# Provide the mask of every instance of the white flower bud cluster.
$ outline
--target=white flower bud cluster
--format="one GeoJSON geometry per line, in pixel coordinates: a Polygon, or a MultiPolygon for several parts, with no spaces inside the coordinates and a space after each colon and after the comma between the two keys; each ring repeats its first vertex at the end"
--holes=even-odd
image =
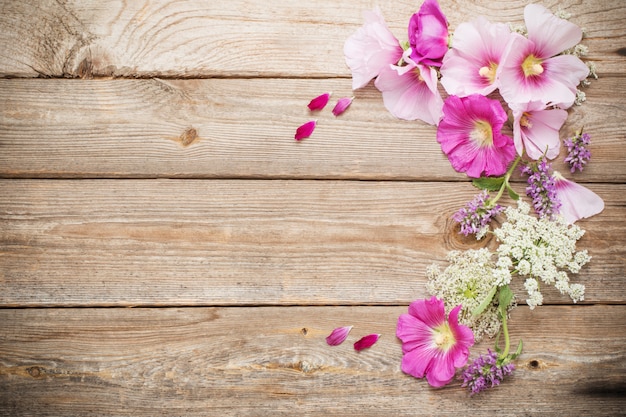
{"type": "Polygon", "coordinates": [[[591,259],[586,250],[576,252],[576,242],[584,235],[584,230],[575,225],[567,225],[561,218],[553,221],[544,218],[539,219],[529,214],[530,208],[528,204],[520,200],[517,208],[509,207],[505,210],[507,221],[499,228],[493,231],[500,243],[496,253],[500,258],[508,257],[516,267],[515,272],[519,275],[528,277],[524,285],[528,293],[527,302],[531,309],[543,303],[543,298],[539,290],[539,280],[549,285],[553,285],[563,294],[569,295],[573,302],[584,300],[584,286],[580,284],[570,284],[567,272],[576,273],[591,259]]]}

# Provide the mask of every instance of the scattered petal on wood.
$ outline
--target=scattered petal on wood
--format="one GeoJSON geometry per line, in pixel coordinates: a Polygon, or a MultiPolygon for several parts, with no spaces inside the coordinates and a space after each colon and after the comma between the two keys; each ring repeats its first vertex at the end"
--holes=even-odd
{"type": "Polygon", "coordinates": [[[329,100],[331,93],[325,93],[311,100],[309,104],[308,103],[308,108],[312,111],[316,111],[321,110],[326,106],[329,100]]]}
{"type": "Polygon", "coordinates": [[[356,342],[354,344],[354,349],[358,351],[368,348],[375,344],[378,340],[380,336],[380,334],[371,334],[366,336],[365,336],[356,342]]]}
{"type": "Polygon", "coordinates": [[[295,135],[295,140],[299,141],[306,138],[310,137],[314,130],[316,126],[316,122],[315,120],[311,120],[311,121],[305,123],[299,127],[297,129],[295,135]]]}
{"type": "Polygon", "coordinates": [[[339,116],[340,115],[349,107],[352,102],[354,98],[355,97],[345,97],[340,99],[339,99],[332,111],[332,112],[335,116],[339,116]]]}
{"type": "Polygon", "coordinates": [[[346,327],[341,327],[334,329],[330,335],[326,339],[327,344],[333,346],[339,345],[345,341],[347,337],[353,326],[344,326],[346,327]]]}

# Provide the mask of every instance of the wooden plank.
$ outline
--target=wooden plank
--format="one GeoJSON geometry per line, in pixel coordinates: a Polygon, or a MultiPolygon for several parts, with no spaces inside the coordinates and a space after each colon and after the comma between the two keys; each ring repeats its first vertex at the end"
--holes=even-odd
{"type": "MultiPolygon", "coordinates": [[[[396,319],[407,307],[300,307],[252,308],[117,309],[0,309],[3,326],[0,341],[0,414],[14,416],[39,415],[89,416],[98,415],[135,416],[174,415],[346,415],[355,411],[364,416],[396,415],[419,416],[454,415],[470,412],[475,416],[512,415],[570,416],[579,415],[612,416],[622,414],[626,403],[623,393],[626,386],[626,310],[623,306],[545,307],[530,311],[524,307],[514,309],[510,323],[512,341],[523,340],[525,348],[513,377],[497,388],[472,398],[457,380],[441,390],[430,389],[426,383],[403,374],[400,369],[401,347],[395,336],[396,319]],[[335,326],[355,325],[346,344],[334,347],[327,346],[324,339],[335,326]],[[355,352],[351,344],[364,334],[381,333],[380,341],[367,351],[355,352]]],[[[473,358],[486,351],[492,341],[485,341],[471,349],[473,358]]]]}
{"type": "MultiPolygon", "coordinates": [[[[333,100],[351,93],[350,80],[252,79],[218,79],[212,80],[122,80],[102,81],[52,80],[0,80],[0,177],[143,177],[366,179],[433,180],[466,180],[465,176],[454,172],[436,141],[436,128],[423,123],[397,120],[386,111],[379,93],[373,86],[358,92],[350,110],[336,119],[328,109],[312,115],[306,106],[310,99],[325,91],[334,91],[333,100]],[[300,143],[293,140],[296,127],[312,118],[318,119],[318,126],[312,137],[300,143]]],[[[626,77],[599,78],[587,91],[588,101],[582,106],[573,108],[561,134],[564,139],[583,126],[594,137],[591,148],[593,158],[584,175],[575,176],[585,181],[626,182],[626,153],[621,144],[626,140],[621,122],[626,116],[622,98],[626,93],[626,77]]],[[[554,164],[561,172],[568,171],[560,159],[554,164]]]]}
{"type": "MultiPolygon", "coordinates": [[[[442,262],[449,250],[482,247],[483,243],[461,236],[450,216],[477,192],[468,183],[422,183],[335,181],[276,181],[108,180],[0,180],[0,284],[0,306],[254,305],[275,304],[405,304],[417,295],[425,294],[425,269],[434,262],[442,262]]],[[[588,231],[579,243],[579,249],[587,248],[595,259],[572,279],[587,285],[586,302],[624,303],[623,283],[626,247],[626,185],[593,184],[593,189],[606,200],[605,212],[580,224],[588,231]]],[[[570,303],[569,299],[545,289],[546,303],[570,303]]]]}
{"type": "MultiPolygon", "coordinates": [[[[102,76],[131,77],[180,77],[249,76],[346,77],[350,75],[343,58],[343,43],[363,23],[362,12],[373,8],[371,1],[361,0],[342,4],[333,0],[264,2],[237,0],[222,2],[207,0],[188,2],[172,2],[165,0],[153,0],[141,2],[125,2],[114,0],[71,0],[62,2],[51,0],[8,0],[0,4],[0,75],[15,77],[81,77],[102,76]]],[[[598,61],[600,71],[605,74],[623,73],[623,59],[618,51],[624,40],[623,21],[626,16],[626,8],[622,0],[606,0],[599,2],[568,1],[543,1],[552,10],[563,9],[572,15],[571,20],[588,31],[586,43],[590,50],[589,59],[598,61]]],[[[440,4],[453,30],[460,23],[482,15],[495,22],[522,23],[525,0],[511,0],[496,2],[484,0],[472,2],[472,8],[455,0],[441,0],[440,4]]],[[[406,27],[411,14],[418,10],[419,1],[378,1],[379,5],[393,32],[402,41],[406,40],[406,27]]]]}

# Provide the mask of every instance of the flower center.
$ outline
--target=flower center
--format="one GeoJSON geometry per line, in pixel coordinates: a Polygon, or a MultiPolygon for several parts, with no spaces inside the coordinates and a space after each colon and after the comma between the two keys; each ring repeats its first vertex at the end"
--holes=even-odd
{"type": "Polygon", "coordinates": [[[532,123],[530,119],[530,114],[526,112],[524,112],[521,117],[520,120],[520,126],[530,128],[532,128],[532,123]]]}
{"type": "Polygon", "coordinates": [[[532,76],[536,76],[541,74],[545,71],[542,65],[542,60],[538,58],[531,54],[526,57],[521,66],[525,76],[527,77],[532,76]]]}
{"type": "Polygon", "coordinates": [[[417,75],[418,81],[423,82],[425,82],[424,78],[422,77],[420,69],[416,67],[413,71],[417,75]]]}
{"type": "Polygon", "coordinates": [[[479,69],[479,75],[484,78],[488,80],[490,84],[494,84],[496,76],[496,71],[498,66],[497,64],[493,62],[489,62],[489,66],[484,66],[479,69]]]}
{"type": "Polygon", "coordinates": [[[433,341],[438,348],[444,351],[446,351],[453,347],[456,342],[456,340],[447,322],[441,325],[433,329],[433,341]]]}
{"type": "Polygon", "coordinates": [[[474,129],[470,133],[470,137],[474,143],[481,147],[491,146],[493,143],[493,133],[491,125],[486,121],[484,120],[474,121],[474,129]]]}

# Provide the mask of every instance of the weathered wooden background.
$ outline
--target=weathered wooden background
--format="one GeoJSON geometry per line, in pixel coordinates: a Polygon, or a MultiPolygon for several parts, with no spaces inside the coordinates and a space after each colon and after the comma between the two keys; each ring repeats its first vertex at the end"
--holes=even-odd
{"type": "MultiPolygon", "coordinates": [[[[626,79],[626,4],[621,0],[541,2],[553,11],[563,7],[586,32],[590,59],[597,63],[600,78],[586,91],[588,102],[571,110],[563,138],[582,126],[593,136],[593,160],[583,175],[566,175],[584,183],[606,200],[604,213],[579,223],[588,232],[580,242],[594,258],[575,279],[588,287],[585,302],[574,306],[554,291],[545,290],[546,305],[533,311],[520,304],[510,319],[513,342],[522,337],[526,346],[513,379],[495,390],[471,399],[458,382],[438,391],[400,371],[401,348],[395,336],[396,319],[413,299],[425,297],[425,268],[453,249],[477,247],[477,243],[458,235],[449,216],[476,193],[464,176],[454,172],[436,144],[434,127],[392,118],[373,85],[355,92],[354,105],[338,119],[327,111],[317,114],[318,130],[301,144],[293,140],[294,129],[311,117],[305,104],[318,94],[332,90],[334,99],[352,94],[350,75],[343,59],[343,41],[362,24],[362,13],[378,4],[396,36],[404,40],[408,17],[419,8],[419,1],[227,1],[2,0],[0,8],[0,415],[127,416],[182,415],[456,415],[621,415],[626,411],[626,155],[624,134],[626,79]],[[347,344],[330,348],[323,339],[334,327],[355,325],[347,344]],[[357,354],[349,343],[370,332],[383,334],[376,346],[357,354]]],[[[521,23],[526,0],[486,1],[440,0],[452,27],[481,14],[493,21],[521,23]]],[[[474,357],[492,344],[486,340],[472,349],[474,357]]]]}

